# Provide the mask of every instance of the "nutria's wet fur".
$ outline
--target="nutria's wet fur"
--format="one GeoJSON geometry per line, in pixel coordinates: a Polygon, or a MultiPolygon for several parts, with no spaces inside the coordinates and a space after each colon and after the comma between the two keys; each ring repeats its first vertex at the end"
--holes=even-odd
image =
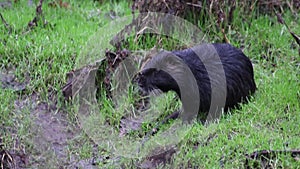
{"type": "Polygon", "coordinates": [[[210,110],[212,93],[212,86],[216,86],[216,89],[222,93],[222,90],[228,88],[224,95],[226,102],[223,107],[225,111],[229,108],[232,108],[236,106],[240,103],[247,100],[250,95],[255,92],[256,88],[252,64],[249,58],[240,50],[229,44],[204,44],[192,49],[191,48],[183,50],[170,52],[166,55],[158,55],[153,57],[144,67],[137,76],[135,80],[143,91],[148,93],[152,91],[159,91],[163,92],[174,91],[181,97],[179,86],[182,81],[184,81],[183,85],[187,85],[191,84],[186,76],[181,73],[186,70],[178,64],[174,63],[174,61],[169,62],[167,57],[172,58],[176,57],[179,58],[189,67],[197,82],[200,99],[200,103],[199,112],[207,112],[210,110]],[[211,59],[209,55],[211,49],[217,54],[219,59],[211,59]],[[225,73],[226,81],[225,83],[220,82],[219,74],[225,73]],[[194,49],[200,49],[201,56],[197,55],[194,49]],[[210,66],[213,76],[208,76],[208,70],[210,66]],[[183,80],[176,81],[173,77],[183,80]],[[220,69],[220,65],[224,66],[222,70],[220,69]],[[166,73],[171,71],[172,77],[170,74],[166,73]],[[161,70],[160,67],[168,72],[161,70]]]}

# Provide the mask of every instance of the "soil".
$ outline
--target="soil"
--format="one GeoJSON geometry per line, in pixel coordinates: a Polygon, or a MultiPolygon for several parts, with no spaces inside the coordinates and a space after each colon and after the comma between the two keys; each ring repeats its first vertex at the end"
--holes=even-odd
{"type": "Polygon", "coordinates": [[[69,142],[79,136],[81,132],[79,127],[77,126],[76,122],[70,122],[67,112],[58,109],[55,104],[51,101],[48,102],[42,101],[38,94],[34,94],[30,96],[16,101],[15,102],[15,111],[21,113],[26,110],[30,110],[30,118],[32,121],[30,127],[30,137],[25,142],[29,142],[32,146],[28,152],[28,149],[25,155],[27,159],[25,163],[20,157],[19,153],[14,153],[15,168],[44,168],[46,165],[50,168],[76,168],[80,167],[89,168],[94,168],[96,167],[91,159],[80,159],[78,155],[72,154],[69,151],[69,142]]]}

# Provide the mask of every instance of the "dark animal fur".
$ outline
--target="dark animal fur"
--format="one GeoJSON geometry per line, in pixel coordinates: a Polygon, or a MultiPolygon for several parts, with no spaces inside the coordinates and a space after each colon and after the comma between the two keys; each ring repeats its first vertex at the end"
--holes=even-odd
{"type": "MultiPolygon", "coordinates": [[[[216,51],[219,57],[219,61],[212,59],[211,61],[204,53],[204,57],[200,59],[192,49],[188,49],[170,52],[181,59],[190,69],[196,79],[199,91],[200,103],[199,112],[207,112],[210,110],[211,102],[211,89],[214,84],[218,89],[222,83],[218,83],[218,79],[209,79],[208,73],[206,65],[212,65],[212,67],[219,65],[221,60],[225,74],[227,87],[226,102],[224,107],[225,111],[229,108],[235,107],[241,102],[246,101],[251,94],[255,92],[256,88],[252,64],[250,60],[246,57],[242,51],[228,44],[208,44],[216,51]]],[[[163,92],[174,91],[181,97],[180,89],[174,78],[164,71],[156,68],[150,67],[155,64],[159,64],[163,62],[164,57],[154,56],[146,65],[137,76],[135,80],[143,91],[148,92],[159,90],[163,92]]],[[[165,62],[165,68],[172,72],[181,79],[185,81],[188,80],[184,76],[180,74],[181,68],[165,62]]],[[[219,70],[213,69],[213,73],[218,74],[219,70]]],[[[200,45],[201,50],[206,50],[200,45]]],[[[190,84],[189,82],[184,84],[190,84]]]]}

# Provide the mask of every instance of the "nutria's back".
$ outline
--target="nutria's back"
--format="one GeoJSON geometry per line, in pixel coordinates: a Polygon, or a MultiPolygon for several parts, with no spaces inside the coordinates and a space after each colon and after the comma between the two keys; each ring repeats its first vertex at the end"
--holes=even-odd
{"type": "MultiPolygon", "coordinates": [[[[226,108],[232,107],[236,105],[243,100],[256,91],[256,85],[254,79],[253,67],[251,62],[249,58],[240,50],[236,48],[229,44],[224,44],[214,43],[212,45],[216,51],[222,63],[226,78],[227,89],[226,104],[226,108]]],[[[199,56],[196,55],[193,49],[189,48],[184,50],[172,52],[177,56],[180,57],[190,68],[197,80],[200,92],[200,97],[202,98],[209,97],[202,100],[209,100],[210,103],[211,87],[211,83],[212,79],[210,79],[206,70],[205,65],[215,65],[219,64],[218,60],[206,58],[199,59],[199,56]]],[[[205,109],[201,111],[207,111],[207,108],[203,108],[205,109]]],[[[204,104],[210,104],[209,102],[204,104]]]]}

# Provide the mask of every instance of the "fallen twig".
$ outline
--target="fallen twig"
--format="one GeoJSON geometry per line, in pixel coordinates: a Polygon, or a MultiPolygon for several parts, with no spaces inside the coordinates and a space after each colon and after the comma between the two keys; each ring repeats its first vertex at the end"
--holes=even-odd
{"type": "Polygon", "coordinates": [[[300,37],[297,35],[292,31],[291,30],[287,24],[282,17],[280,13],[277,13],[275,9],[274,10],[274,11],[277,17],[278,22],[281,24],[285,25],[287,28],[289,32],[295,40],[299,46],[300,48],[300,37]]]}
{"type": "Polygon", "coordinates": [[[158,148],[152,152],[150,153],[153,154],[149,156],[138,166],[136,167],[143,168],[156,168],[159,166],[163,166],[170,162],[173,156],[177,151],[177,147],[175,146],[172,146],[168,147],[164,147],[158,148]]]}
{"type": "Polygon", "coordinates": [[[222,27],[221,31],[223,35],[223,39],[225,42],[230,44],[230,42],[226,35],[226,34],[223,28],[222,27]]]}
{"type": "Polygon", "coordinates": [[[44,17],[42,9],[43,1],[44,0],[40,0],[39,3],[36,8],[36,15],[33,19],[33,20],[30,21],[27,26],[26,32],[23,33],[25,34],[27,33],[35,27],[38,26],[38,22],[39,22],[41,18],[42,20],[43,26],[48,24],[44,17]]]}
{"type": "Polygon", "coordinates": [[[296,161],[298,156],[299,158],[300,154],[300,150],[259,150],[261,151],[256,151],[250,154],[246,154],[246,157],[245,168],[252,168],[249,163],[252,160],[259,160],[262,166],[263,165],[268,162],[272,159],[277,158],[275,157],[279,154],[290,154],[292,158],[294,158],[296,161]]]}
{"type": "Polygon", "coordinates": [[[11,27],[6,21],[1,13],[0,12],[0,16],[3,23],[8,31],[9,35],[12,31],[12,28],[11,27]]]}
{"type": "Polygon", "coordinates": [[[15,167],[14,159],[13,158],[11,154],[6,150],[4,150],[1,148],[2,150],[0,152],[0,167],[1,169],[10,168],[14,169],[15,167]]]}
{"type": "Polygon", "coordinates": [[[30,28],[34,27],[38,25],[38,21],[40,20],[41,16],[44,22],[43,12],[42,14],[42,8],[43,0],[40,0],[38,5],[37,6],[36,11],[36,15],[33,20],[28,23],[28,27],[30,28]]]}
{"type": "Polygon", "coordinates": [[[202,4],[198,4],[187,2],[186,1],[186,5],[188,5],[202,9],[203,8],[202,4]]]}

